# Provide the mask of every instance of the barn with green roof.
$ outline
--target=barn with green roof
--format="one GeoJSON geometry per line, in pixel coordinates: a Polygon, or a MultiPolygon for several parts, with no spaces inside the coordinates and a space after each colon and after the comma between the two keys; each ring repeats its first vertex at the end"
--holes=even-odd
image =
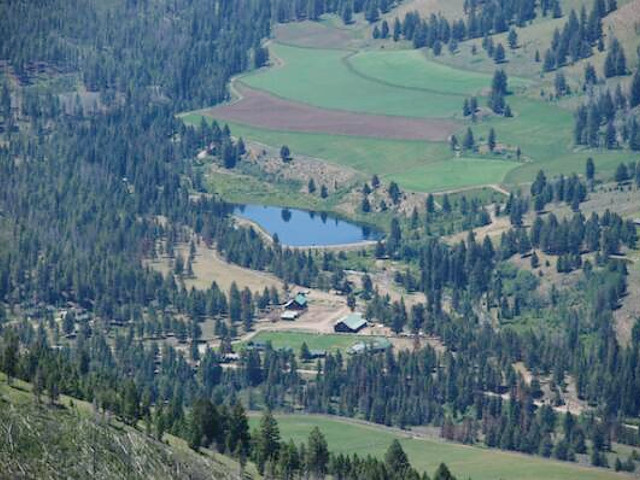
{"type": "Polygon", "coordinates": [[[352,313],[340,319],[334,326],[334,331],[337,333],[356,333],[361,330],[367,326],[367,322],[360,313],[352,313]]]}

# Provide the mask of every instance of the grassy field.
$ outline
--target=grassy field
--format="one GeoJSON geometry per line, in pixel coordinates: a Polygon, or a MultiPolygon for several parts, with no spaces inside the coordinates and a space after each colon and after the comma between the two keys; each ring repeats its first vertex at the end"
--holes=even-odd
{"type": "Polygon", "coordinates": [[[343,334],[323,334],[302,332],[286,331],[261,331],[252,340],[265,342],[269,341],[275,349],[285,348],[287,347],[292,348],[295,354],[298,354],[303,343],[305,341],[310,350],[323,350],[333,352],[340,350],[344,351],[355,343],[365,340],[369,338],[361,335],[343,334]]]}
{"type": "MultiPolygon", "coordinates": [[[[597,480],[631,478],[616,474],[609,470],[582,467],[569,463],[546,460],[541,458],[444,442],[434,439],[410,438],[410,434],[369,424],[359,424],[348,420],[318,416],[296,415],[279,415],[277,418],[283,440],[291,438],[298,443],[305,441],[310,431],[314,426],[318,426],[327,438],[330,450],[363,455],[369,454],[382,458],[391,441],[395,438],[399,439],[413,466],[432,475],[440,462],[445,462],[459,479],[488,480],[578,480],[597,480]]],[[[259,425],[259,417],[250,419],[253,427],[259,425]]]]}
{"type": "MultiPolygon", "coordinates": [[[[491,74],[459,69],[427,59],[421,50],[407,50],[389,51],[380,50],[362,52],[349,57],[347,61],[355,73],[390,85],[434,92],[465,96],[479,94],[490,87],[492,78],[491,74]]],[[[516,78],[510,78],[510,84],[512,88],[520,88],[532,83],[527,80],[516,78]]]]}
{"type": "MultiPolygon", "coordinates": [[[[496,117],[480,123],[472,127],[476,138],[487,137],[489,128],[493,127],[497,134],[498,143],[504,143],[511,146],[520,146],[523,156],[527,162],[511,170],[505,178],[505,183],[514,184],[533,181],[538,170],[543,169],[550,175],[576,173],[584,173],[586,157],[593,156],[598,172],[605,175],[612,175],[617,165],[628,158],[628,152],[620,151],[581,151],[574,148],[572,142],[573,117],[570,111],[559,108],[554,105],[517,96],[510,96],[507,100],[515,113],[515,118],[496,117]]],[[[462,130],[459,135],[464,135],[462,130]]]]}
{"type": "Polygon", "coordinates": [[[284,65],[244,77],[242,81],[252,87],[270,92],[281,97],[313,105],[318,107],[359,112],[414,117],[449,117],[458,112],[462,106],[459,96],[442,93],[421,91],[386,85],[366,79],[354,73],[344,61],[349,52],[336,50],[301,48],[277,44],[273,44],[271,48],[272,54],[283,61],[284,65]]]}
{"type": "MultiPolygon", "coordinates": [[[[519,167],[518,163],[500,160],[479,158],[475,159],[454,159],[448,145],[444,143],[400,140],[386,140],[358,137],[275,131],[231,123],[230,128],[235,135],[273,146],[287,144],[294,154],[299,153],[313,157],[320,158],[370,174],[377,174],[383,178],[396,181],[404,188],[417,191],[434,191],[477,186],[490,183],[500,183],[508,172],[519,167]]],[[[222,192],[230,191],[224,177],[212,178],[213,187],[220,187],[222,192]]],[[[268,198],[274,199],[272,188],[267,185],[253,185],[268,198]]],[[[189,123],[199,124],[200,115],[191,114],[183,118],[189,123]]],[[[254,190],[247,184],[242,186],[242,190],[254,190]]]]}
{"type": "MultiPolygon", "coordinates": [[[[381,139],[335,135],[279,131],[251,127],[233,123],[228,123],[233,134],[272,146],[289,145],[295,158],[296,153],[301,153],[312,157],[321,158],[337,164],[347,166],[369,174],[385,175],[402,171],[408,168],[420,166],[426,161],[446,157],[451,155],[449,147],[446,143],[439,143],[419,141],[381,139]]],[[[188,123],[199,125],[200,115],[190,114],[182,118],[188,123]]]]}
{"type": "Polygon", "coordinates": [[[332,208],[330,201],[321,199],[320,197],[302,194],[297,187],[283,182],[274,183],[251,176],[224,172],[216,171],[208,176],[208,181],[214,191],[227,201],[233,203],[246,203],[249,198],[251,202],[266,205],[292,207],[318,211],[326,211],[332,208]]]}
{"type": "MultiPolygon", "coordinates": [[[[512,151],[520,147],[523,162],[519,163],[486,156],[455,158],[446,143],[417,140],[397,140],[317,133],[305,133],[254,127],[236,123],[228,124],[235,135],[275,147],[286,144],[292,151],[352,168],[368,175],[377,174],[384,179],[397,181],[401,187],[411,190],[436,192],[499,183],[515,185],[532,181],[539,169],[544,169],[548,175],[582,173],[587,156],[593,156],[600,177],[609,178],[621,160],[628,160],[628,153],[620,151],[586,151],[573,147],[573,113],[560,105],[540,99],[540,90],[547,87],[548,79],[541,79],[533,70],[521,69],[533,54],[530,38],[533,33],[542,38],[559,20],[537,19],[533,25],[521,30],[522,47],[509,53],[514,60],[504,66],[510,73],[510,89],[517,93],[506,98],[514,113],[514,118],[490,117],[461,127],[456,134],[460,140],[470,125],[479,144],[485,143],[490,127],[496,130],[498,143],[512,151]]],[[[322,108],[407,117],[460,119],[463,97],[486,93],[495,67],[483,51],[472,57],[467,41],[455,56],[445,53],[440,57],[431,58],[431,54],[412,49],[398,50],[400,44],[390,44],[388,49],[379,49],[380,44],[367,44],[358,52],[342,49],[304,48],[275,43],[270,46],[275,57],[282,61],[281,65],[245,76],[241,81],[252,87],[294,101],[322,108]]],[[[315,37],[324,37],[324,31],[338,30],[325,21],[322,26],[298,25],[286,28],[292,40],[301,39],[313,46],[315,37]]],[[[353,38],[352,33],[337,31],[332,41],[337,46],[340,38],[353,38]]],[[[193,114],[183,117],[186,121],[198,125],[200,116],[193,114]]],[[[429,2],[415,0],[410,3],[426,9],[429,2]]],[[[264,196],[274,199],[274,191],[265,191],[264,196]]],[[[580,6],[583,0],[574,0],[572,6],[580,6]]],[[[486,105],[486,98],[480,98],[481,107],[486,105]]],[[[271,189],[261,184],[259,191],[271,189]]],[[[225,189],[222,181],[215,186],[225,189]]]]}
{"type": "Polygon", "coordinates": [[[446,160],[435,162],[404,171],[400,173],[390,175],[389,178],[408,189],[418,191],[438,191],[490,184],[498,184],[503,181],[507,173],[520,165],[512,161],[477,158],[454,158],[446,160]]]}

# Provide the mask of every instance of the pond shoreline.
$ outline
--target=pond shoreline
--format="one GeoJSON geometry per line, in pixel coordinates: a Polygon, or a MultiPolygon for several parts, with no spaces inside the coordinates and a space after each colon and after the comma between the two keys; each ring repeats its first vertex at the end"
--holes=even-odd
{"type": "MultiPolygon", "coordinates": [[[[362,240],[362,241],[350,243],[329,245],[305,245],[297,246],[280,243],[284,248],[303,250],[357,250],[359,249],[373,246],[377,244],[377,240],[362,240]]],[[[232,213],[232,218],[236,225],[242,227],[251,227],[268,243],[272,245],[274,244],[273,237],[257,222],[247,218],[232,213]]],[[[380,240],[384,242],[384,238],[380,240]]]]}

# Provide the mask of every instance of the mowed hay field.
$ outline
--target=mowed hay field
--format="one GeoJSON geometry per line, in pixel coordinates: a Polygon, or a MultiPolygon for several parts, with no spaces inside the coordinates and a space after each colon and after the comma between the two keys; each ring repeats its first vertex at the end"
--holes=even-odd
{"type": "Polygon", "coordinates": [[[447,118],[456,114],[461,108],[460,96],[434,92],[426,92],[387,85],[367,79],[352,72],[345,60],[351,52],[336,50],[301,48],[274,43],[270,47],[271,54],[281,60],[282,65],[243,77],[241,81],[251,87],[267,91],[283,98],[309,104],[321,108],[387,115],[426,118],[447,118]]]}
{"type": "Polygon", "coordinates": [[[256,341],[271,342],[274,349],[289,348],[293,349],[294,354],[298,355],[302,344],[306,343],[310,350],[323,350],[331,352],[335,352],[341,350],[343,355],[347,348],[360,341],[365,341],[372,338],[367,336],[351,334],[328,334],[305,332],[283,331],[262,331],[253,337],[251,341],[256,341]]]}
{"type": "Polygon", "coordinates": [[[490,184],[501,183],[509,172],[519,165],[515,162],[504,160],[496,160],[481,158],[452,158],[446,160],[435,162],[399,173],[389,175],[389,178],[408,189],[419,191],[427,191],[454,190],[463,187],[480,186],[490,184]]]}
{"type": "MultiPolygon", "coordinates": [[[[477,72],[455,68],[438,62],[427,59],[423,51],[414,49],[393,51],[377,50],[360,52],[347,58],[346,61],[355,73],[367,78],[394,86],[454,95],[458,95],[464,98],[474,94],[480,94],[487,91],[491,85],[492,78],[491,74],[477,72]]],[[[509,83],[512,88],[521,88],[533,83],[528,80],[512,77],[509,83]]],[[[458,110],[462,107],[459,103],[458,110]]]]}
{"type": "MultiPolygon", "coordinates": [[[[604,480],[631,478],[608,470],[583,467],[570,463],[547,460],[542,458],[445,442],[437,439],[412,438],[411,433],[350,420],[317,415],[276,415],[281,434],[284,440],[292,439],[297,443],[305,442],[312,427],[318,426],[326,437],[330,451],[348,454],[372,455],[382,459],[386,450],[394,438],[399,439],[413,466],[419,470],[433,474],[440,462],[445,462],[458,479],[489,480],[604,480]]],[[[259,426],[260,417],[252,417],[249,422],[255,427],[259,426]]]]}

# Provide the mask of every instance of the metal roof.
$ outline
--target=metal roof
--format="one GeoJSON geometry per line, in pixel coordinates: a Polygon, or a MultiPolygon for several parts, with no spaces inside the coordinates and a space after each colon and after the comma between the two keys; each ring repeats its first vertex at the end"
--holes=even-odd
{"type": "Polygon", "coordinates": [[[362,317],[362,314],[358,313],[352,313],[342,318],[338,323],[342,323],[346,325],[349,329],[353,330],[357,330],[367,325],[367,321],[362,317]]]}

